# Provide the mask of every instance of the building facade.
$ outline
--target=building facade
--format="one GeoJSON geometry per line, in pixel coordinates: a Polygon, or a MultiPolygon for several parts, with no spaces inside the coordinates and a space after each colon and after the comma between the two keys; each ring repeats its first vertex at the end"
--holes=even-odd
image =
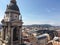
{"type": "Polygon", "coordinates": [[[10,0],[10,4],[8,5],[7,6],[4,17],[5,18],[1,21],[3,25],[2,24],[3,29],[2,34],[2,40],[1,38],[2,42],[2,45],[21,45],[22,43],[22,17],[20,13],[20,11],[17,5],[16,0],[10,0]]]}

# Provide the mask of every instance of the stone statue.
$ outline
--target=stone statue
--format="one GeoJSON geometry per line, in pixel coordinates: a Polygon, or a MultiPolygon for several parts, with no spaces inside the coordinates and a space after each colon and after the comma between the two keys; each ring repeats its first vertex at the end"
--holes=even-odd
{"type": "Polygon", "coordinates": [[[9,41],[9,36],[7,34],[6,39],[6,43],[10,42],[9,41]]]}
{"type": "Polygon", "coordinates": [[[22,15],[21,16],[20,14],[19,19],[22,20],[22,15]]]}
{"type": "Polygon", "coordinates": [[[12,2],[16,2],[16,0],[11,0],[12,2]]]}

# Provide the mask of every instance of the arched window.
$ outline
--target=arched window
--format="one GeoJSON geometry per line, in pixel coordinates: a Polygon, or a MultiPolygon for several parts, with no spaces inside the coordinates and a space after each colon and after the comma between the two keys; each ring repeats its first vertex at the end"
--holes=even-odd
{"type": "Polygon", "coordinates": [[[17,28],[16,26],[13,30],[13,41],[19,40],[18,39],[17,32],[17,28]]]}

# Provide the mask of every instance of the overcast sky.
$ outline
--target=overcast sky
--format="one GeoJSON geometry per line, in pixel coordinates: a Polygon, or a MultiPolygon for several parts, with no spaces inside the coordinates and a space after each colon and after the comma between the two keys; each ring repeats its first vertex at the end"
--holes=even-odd
{"type": "MultiPolygon", "coordinates": [[[[19,7],[23,20],[23,21],[25,25],[32,24],[49,24],[56,25],[60,25],[60,0],[17,0],[17,3],[19,7]]],[[[1,20],[4,16],[4,13],[6,9],[7,4],[9,4],[10,0],[0,0],[0,22],[1,20]]]]}

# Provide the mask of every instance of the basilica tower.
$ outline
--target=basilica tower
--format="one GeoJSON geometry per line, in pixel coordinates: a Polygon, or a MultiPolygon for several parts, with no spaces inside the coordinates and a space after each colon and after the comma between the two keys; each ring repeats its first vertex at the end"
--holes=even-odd
{"type": "Polygon", "coordinates": [[[3,26],[2,37],[2,41],[3,39],[2,45],[21,45],[22,41],[22,17],[20,13],[20,11],[17,5],[16,0],[10,0],[10,4],[9,5],[8,4],[5,12],[4,19],[2,21],[3,26]]]}

